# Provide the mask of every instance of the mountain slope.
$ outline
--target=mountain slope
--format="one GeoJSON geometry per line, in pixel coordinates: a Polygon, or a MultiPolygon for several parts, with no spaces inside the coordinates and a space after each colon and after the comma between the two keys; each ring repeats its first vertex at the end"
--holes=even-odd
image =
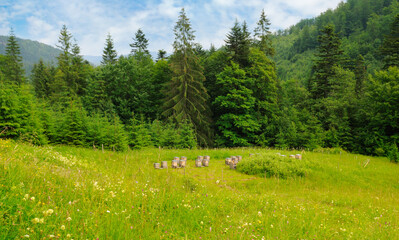
{"type": "MultiPolygon", "coordinates": [[[[48,45],[35,41],[24,39],[17,38],[17,41],[20,47],[21,53],[23,59],[23,63],[26,75],[29,76],[31,73],[32,68],[33,70],[33,65],[41,59],[45,62],[51,64],[56,64],[56,57],[60,54],[60,50],[48,45]]],[[[5,54],[6,45],[7,45],[8,36],[0,36],[0,54],[5,54]]]]}
{"type": "Polygon", "coordinates": [[[399,4],[398,0],[349,0],[342,2],[334,10],[330,9],[315,18],[302,20],[295,25],[284,31],[279,31],[275,34],[273,39],[276,50],[276,55],[274,59],[276,63],[278,71],[278,76],[283,80],[296,79],[303,83],[309,78],[313,64],[312,60],[318,44],[317,39],[318,34],[325,25],[333,23],[342,40],[342,45],[347,63],[346,67],[350,68],[353,61],[360,54],[364,57],[369,73],[373,73],[375,70],[380,69],[382,57],[379,53],[379,50],[385,35],[389,33],[391,24],[395,15],[399,13],[399,4]]]}

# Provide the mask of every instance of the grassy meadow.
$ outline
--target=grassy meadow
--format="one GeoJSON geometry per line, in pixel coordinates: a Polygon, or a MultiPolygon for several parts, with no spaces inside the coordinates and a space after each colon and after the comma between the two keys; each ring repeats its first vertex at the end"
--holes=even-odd
{"type": "Polygon", "coordinates": [[[223,163],[225,158],[232,155],[242,155],[244,160],[250,161],[249,153],[255,159],[265,154],[295,154],[301,152],[251,148],[233,149],[177,150],[150,149],[121,152],[104,151],[63,146],[37,147],[0,139],[0,239],[156,239],[399,239],[399,165],[391,163],[387,159],[343,153],[321,152],[302,152],[303,159],[297,161],[306,161],[306,173],[303,177],[297,176],[282,178],[247,175],[231,169],[223,163]],[[169,167],[174,156],[187,156],[188,160],[186,169],[153,169],[153,163],[168,160],[169,167]],[[199,155],[210,155],[211,159],[209,168],[195,168],[194,159],[199,155]]]}

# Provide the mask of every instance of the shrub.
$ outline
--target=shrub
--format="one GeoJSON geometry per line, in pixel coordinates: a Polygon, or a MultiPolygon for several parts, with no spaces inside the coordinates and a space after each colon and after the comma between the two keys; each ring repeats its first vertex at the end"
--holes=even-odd
{"type": "Polygon", "coordinates": [[[261,155],[254,158],[246,159],[237,164],[237,171],[247,174],[252,175],[257,175],[263,177],[273,177],[285,178],[298,176],[301,177],[305,176],[309,170],[307,161],[303,160],[295,159],[272,154],[264,154],[266,155],[261,155]]]}

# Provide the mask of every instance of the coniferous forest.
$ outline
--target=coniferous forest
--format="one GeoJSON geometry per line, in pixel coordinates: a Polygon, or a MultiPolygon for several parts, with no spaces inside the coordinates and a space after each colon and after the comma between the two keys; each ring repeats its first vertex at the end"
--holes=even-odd
{"type": "Polygon", "coordinates": [[[23,69],[22,59],[15,35],[11,29],[4,55],[0,55],[0,137],[29,142],[34,145],[61,144],[122,151],[131,148],[158,147],[173,148],[220,147],[245,147],[254,146],[292,149],[341,148],[346,151],[369,155],[386,156],[393,162],[399,162],[399,0],[350,0],[341,3],[336,9],[326,11],[316,18],[303,20],[288,29],[272,33],[266,10],[260,9],[256,28],[250,29],[246,22],[232,21],[230,31],[225,37],[223,46],[217,49],[213,46],[206,50],[197,42],[187,13],[182,9],[174,27],[173,53],[160,50],[155,60],[150,54],[145,33],[140,28],[132,35],[131,52],[126,56],[119,55],[110,34],[105,38],[101,66],[94,67],[81,56],[79,46],[65,24],[60,31],[57,46],[61,51],[54,66],[41,60],[36,63],[28,78],[23,69]]]}

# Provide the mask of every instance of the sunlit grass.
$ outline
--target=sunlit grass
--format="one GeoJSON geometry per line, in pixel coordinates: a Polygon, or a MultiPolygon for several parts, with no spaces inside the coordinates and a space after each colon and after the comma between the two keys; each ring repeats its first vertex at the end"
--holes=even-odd
{"type": "Polygon", "coordinates": [[[399,239],[399,166],[391,163],[386,159],[344,153],[338,154],[302,152],[303,159],[312,163],[306,177],[266,178],[241,174],[225,165],[224,158],[233,155],[242,155],[244,159],[249,158],[249,153],[278,153],[288,155],[300,152],[259,149],[177,150],[151,149],[121,153],[60,146],[54,147],[36,147],[0,140],[0,239],[18,239],[22,238],[41,239],[57,238],[64,239],[278,239],[399,239]],[[187,169],[153,169],[153,163],[167,160],[169,165],[174,156],[185,156],[189,158],[187,169]],[[194,168],[194,159],[199,155],[211,155],[210,168],[194,168]]]}

